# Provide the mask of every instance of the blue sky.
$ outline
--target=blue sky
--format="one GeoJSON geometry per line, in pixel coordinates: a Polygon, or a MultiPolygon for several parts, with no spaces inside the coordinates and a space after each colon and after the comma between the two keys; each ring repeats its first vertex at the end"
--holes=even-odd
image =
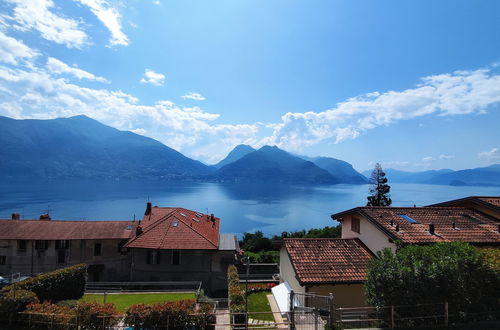
{"type": "Polygon", "coordinates": [[[85,114],[106,124],[155,138],[190,157],[209,163],[218,161],[237,144],[244,143],[257,147],[270,143],[297,154],[330,156],[351,162],[359,170],[370,169],[376,161],[388,167],[414,171],[444,168],[461,169],[500,163],[500,1],[291,1],[270,0],[254,1],[78,0],[70,1],[42,0],[5,0],[0,5],[0,115],[16,118],[51,118],[85,114]]]}

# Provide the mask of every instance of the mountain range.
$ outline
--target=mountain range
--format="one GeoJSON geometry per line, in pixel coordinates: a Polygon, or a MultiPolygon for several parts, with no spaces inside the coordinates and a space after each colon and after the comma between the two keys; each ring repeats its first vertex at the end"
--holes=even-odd
{"type": "MultiPolygon", "coordinates": [[[[432,184],[462,186],[500,186],[500,164],[495,164],[487,167],[459,170],[455,171],[450,169],[433,170],[418,172],[410,172],[391,169],[383,169],[389,182],[402,183],[432,184]]],[[[369,178],[371,174],[371,171],[364,171],[363,174],[369,178]]]]}
{"type": "MultiPolygon", "coordinates": [[[[145,180],[188,180],[220,182],[262,182],[308,184],[365,184],[369,181],[364,175],[356,171],[351,164],[338,159],[327,157],[317,157],[313,158],[291,154],[274,146],[265,146],[257,150],[247,145],[236,146],[226,157],[218,163],[210,166],[189,158],[156,140],[127,131],[121,131],[103,124],[86,116],[79,116],[46,120],[18,120],[0,116],[0,148],[1,152],[0,165],[1,180],[56,180],[60,179],[145,180]]],[[[462,185],[500,185],[500,164],[488,167],[461,171],[443,170],[414,173],[387,169],[387,176],[391,182],[426,183],[462,185]]],[[[364,174],[370,176],[370,170],[364,174]]]]}

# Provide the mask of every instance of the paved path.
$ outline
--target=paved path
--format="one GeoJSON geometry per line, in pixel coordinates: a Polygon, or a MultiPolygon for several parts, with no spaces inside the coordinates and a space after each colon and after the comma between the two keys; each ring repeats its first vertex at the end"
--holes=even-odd
{"type": "Polygon", "coordinates": [[[230,317],[229,310],[225,309],[227,310],[216,310],[216,323],[215,330],[229,330],[231,329],[230,324],[230,317]]]}
{"type": "Polygon", "coordinates": [[[276,323],[277,323],[277,328],[280,329],[288,329],[287,325],[283,324],[285,322],[281,314],[276,301],[273,295],[271,294],[266,296],[268,297],[267,298],[276,323]]]}

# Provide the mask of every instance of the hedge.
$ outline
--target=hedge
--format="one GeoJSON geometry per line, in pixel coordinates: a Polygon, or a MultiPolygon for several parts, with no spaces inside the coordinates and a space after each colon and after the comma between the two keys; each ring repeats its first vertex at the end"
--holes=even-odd
{"type": "Polygon", "coordinates": [[[0,296],[0,318],[3,319],[7,319],[7,318],[11,321],[18,319],[18,313],[24,311],[27,306],[32,303],[38,303],[39,301],[35,293],[31,291],[25,290],[17,290],[15,291],[8,291],[0,296]]]}
{"type": "Polygon", "coordinates": [[[112,327],[118,324],[121,318],[115,306],[109,303],[105,304],[90,302],[79,302],[73,307],[53,304],[46,301],[43,303],[37,303],[28,305],[26,311],[30,315],[30,322],[38,329],[48,328],[53,329],[57,328],[64,329],[70,328],[70,325],[81,327],[83,329],[99,329],[112,327]]]}
{"type": "MultiPolygon", "coordinates": [[[[246,311],[245,304],[245,299],[244,292],[241,287],[239,282],[239,278],[236,267],[233,265],[229,265],[228,270],[228,285],[229,307],[230,313],[243,313],[246,311]]],[[[245,314],[236,314],[231,321],[236,324],[241,324],[245,323],[245,314]]]]}
{"type": "Polygon", "coordinates": [[[163,328],[172,330],[189,328],[196,329],[213,329],[216,322],[215,316],[209,304],[196,304],[195,300],[182,300],[184,301],[168,302],[151,305],[138,304],[130,306],[127,310],[124,322],[126,325],[134,327],[134,329],[152,329],[163,328]]]}
{"type": "Polygon", "coordinates": [[[84,264],[80,264],[39,275],[7,286],[2,289],[2,293],[3,293],[13,290],[29,290],[34,292],[40,301],[49,301],[56,302],[61,300],[74,299],[78,299],[83,296],[85,288],[87,270],[87,266],[84,264]]]}

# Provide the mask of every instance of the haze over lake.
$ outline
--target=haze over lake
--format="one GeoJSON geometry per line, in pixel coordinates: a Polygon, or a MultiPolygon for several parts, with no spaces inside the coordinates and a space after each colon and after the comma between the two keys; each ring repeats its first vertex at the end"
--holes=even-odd
{"type": "MultiPolygon", "coordinates": [[[[155,205],[161,206],[182,207],[206,213],[212,213],[221,218],[221,232],[239,234],[260,230],[269,235],[289,231],[321,227],[336,224],[330,218],[330,214],[366,204],[368,185],[293,186],[288,185],[193,183],[155,183],[133,182],[101,183],[91,182],[67,183],[45,184],[5,184],[0,187],[0,218],[10,218],[11,213],[19,211],[24,219],[38,218],[40,214],[49,212],[52,219],[73,220],[122,220],[141,219],[148,199],[155,205]]],[[[420,206],[473,195],[500,195],[500,187],[462,187],[416,184],[392,184],[391,194],[394,206],[420,206]]]]}

